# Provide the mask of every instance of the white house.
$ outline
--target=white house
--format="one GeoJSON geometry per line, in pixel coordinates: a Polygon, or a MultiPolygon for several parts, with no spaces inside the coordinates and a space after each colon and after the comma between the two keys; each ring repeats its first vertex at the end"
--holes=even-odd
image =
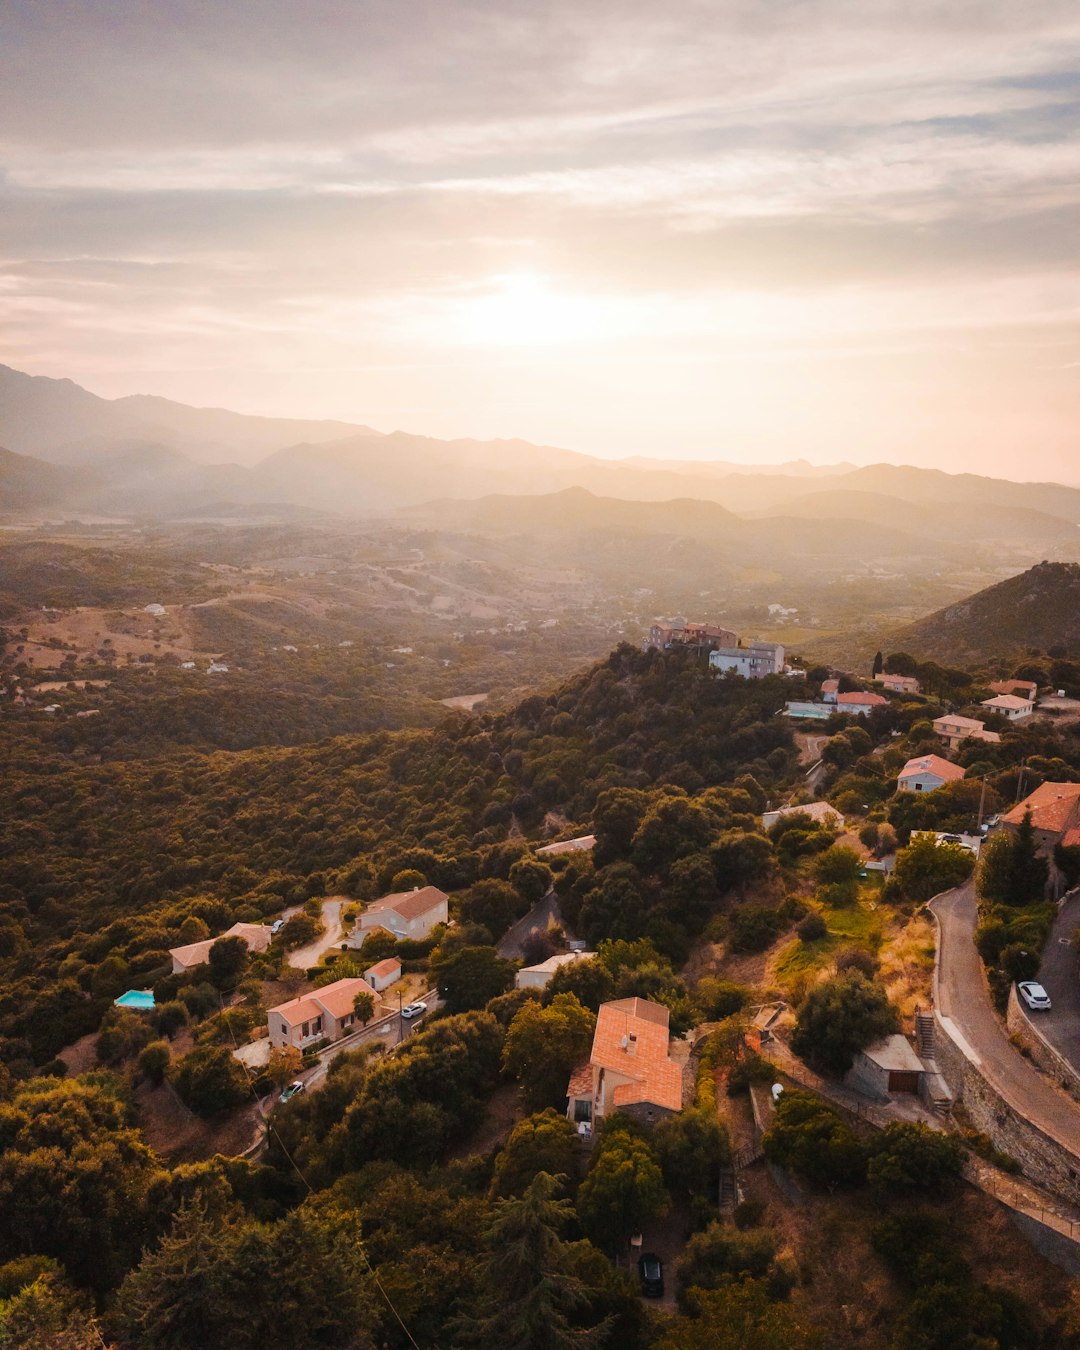
{"type": "Polygon", "coordinates": [[[228,673],[229,667],[225,664],[214,661],[207,668],[207,673],[228,673]]]}
{"type": "Polygon", "coordinates": [[[962,780],[966,774],[964,769],[935,754],[928,754],[908,761],[898,775],[897,786],[899,790],[918,792],[929,792],[941,787],[947,783],[962,780]]]}
{"type": "Polygon", "coordinates": [[[239,937],[243,939],[249,951],[258,953],[266,951],[271,942],[271,931],[267,925],[238,922],[216,937],[212,937],[169,950],[173,975],[183,975],[198,966],[209,963],[209,953],[214,944],[224,938],[239,937]]]}
{"type": "Polygon", "coordinates": [[[769,830],[779,820],[785,817],[795,815],[805,815],[816,822],[829,828],[841,829],[844,824],[844,818],[841,812],[825,801],[813,802],[782,807],[772,811],[765,812],[762,817],[762,827],[769,830]]]}
{"type": "Polygon", "coordinates": [[[398,938],[422,939],[427,937],[438,924],[448,921],[448,896],[433,885],[406,892],[391,894],[371,903],[360,917],[359,927],[362,934],[378,928],[384,928],[398,938]]]}
{"type": "Polygon", "coordinates": [[[522,968],[516,973],[514,985],[518,988],[544,988],[561,966],[592,957],[596,954],[588,951],[571,951],[553,955],[537,965],[522,968]]]}
{"type": "Polygon", "coordinates": [[[769,643],[754,643],[746,646],[717,647],[710,653],[709,660],[710,669],[722,672],[733,672],[747,678],[761,678],[768,675],[783,673],[785,649],[781,644],[769,643]]]}
{"type": "Polygon", "coordinates": [[[1013,721],[1022,720],[1030,716],[1033,708],[1032,702],[1016,695],[1004,694],[982,701],[981,706],[993,712],[1000,714],[1013,721]]]}
{"type": "Polygon", "coordinates": [[[363,973],[363,979],[375,992],[380,992],[400,979],[402,967],[400,959],[393,957],[387,957],[366,969],[363,973]]]}
{"type": "Polygon", "coordinates": [[[144,612],[150,615],[157,617],[163,616],[167,613],[165,607],[158,603],[149,603],[144,608],[144,612]]]}

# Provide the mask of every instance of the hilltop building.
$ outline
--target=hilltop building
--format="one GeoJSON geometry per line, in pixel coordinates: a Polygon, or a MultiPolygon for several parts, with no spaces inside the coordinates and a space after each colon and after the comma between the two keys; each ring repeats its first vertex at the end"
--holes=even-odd
{"type": "Polygon", "coordinates": [[[898,675],[884,673],[880,673],[873,677],[875,681],[888,691],[906,694],[917,695],[921,693],[921,687],[917,677],[898,675]]]}
{"type": "Polygon", "coordinates": [[[783,645],[772,643],[755,643],[745,646],[720,646],[711,651],[708,662],[712,669],[722,672],[733,672],[747,678],[761,678],[768,675],[783,674],[785,653],[783,645]]]}
{"type": "Polygon", "coordinates": [[[824,800],[796,805],[791,805],[765,812],[762,817],[762,827],[767,830],[772,827],[780,819],[794,815],[805,815],[819,824],[829,828],[841,829],[844,825],[844,816],[834,807],[824,800]]]}
{"type": "Polygon", "coordinates": [[[613,1111],[627,1112],[643,1123],[652,1123],[682,1109],[683,1069],[669,1055],[669,1009],[650,1000],[634,997],[600,1005],[590,1057],[573,1071],[568,1086],[568,1118],[587,1131],[613,1111]]]}
{"type": "Polygon", "coordinates": [[[558,953],[535,965],[519,969],[515,976],[515,988],[545,988],[558,969],[562,966],[580,960],[591,959],[596,953],[588,951],[571,951],[563,953],[558,953]]]}
{"type": "Polygon", "coordinates": [[[647,649],[666,650],[676,646],[690,646],[702,648],[713,648],[719,646],[735,646],[738,642],[738,636],[733,630],[696,623],[665,623],[657,620],[651,627],[644,645],[647,649]]]}
{"type": "Polygon", "coordinates": [[[889,702],[882,695],[870,692],[850,692],[836,695],[836,711],[859,716],[868,716],[875,708],[887,706],[889,702]]]}
{"type": "Polygon", "coordinates": [[[988,686],[995,695],[1015,696],[1023,698],[1033,703],[1038,693],[1038,687],[1035,682],[1015,679],[993,682],[988,686]]]}

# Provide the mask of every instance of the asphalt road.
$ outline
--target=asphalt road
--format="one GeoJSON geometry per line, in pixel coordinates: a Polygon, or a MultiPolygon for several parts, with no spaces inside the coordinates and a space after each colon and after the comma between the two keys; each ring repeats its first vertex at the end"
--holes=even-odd
{"type": "Polygon", "coordinates": [[[931,907],[940,924],[937,982],[938,1011],[943,1020],[950,1021],[988,1081],[1012,1107],[1072,1152],[1080,1153],[1080,1109],[1068,1096],[1054,1087],[1013,1047],[991,1004],[981,962],[973,942],[978,913],[973,880],[933,901],[931,907]]]}
{"type": "MultiPolygon", "coordinates": [[[[389,1051],[403,1042],[408,1036],[424,1026],[426,1014],[410,1019],[404,1018],[395,1012],[387,1016],[377,1019],[357,1033],[331,1045],[320,1054],[319,1065],[300,1075],[308,1088],[316,1086],[325,1078],[329,1065],[337,1055],[373,1041],[383,1043],[389,1051]]],[[[440,1007],[440,1001],[437,992],[433,990],[413,1001],[424,1003],[430,1011],[440,1007]]]]}
{"type": "Polygon", "coordinates": [[[1052,1009],[1040,1012],[1024,1010],[1031,1021],[1058,1052],[1080,1073],[1080,966],[1077,949],[1072,940],[1075,932],[1080,925],[1080,890],[1067,897],[1060,909],[1044,950],[1038,978],[1051,997],[1052,1009]]]}
{"type": "Polygon", "coordinates": [[[534,931],[546,932],[553,924],[562,924],[562,918],[556,895],[552,890],[524,916],[512,926],[497,944],[498,955],[505,959],[520,959],[522,955],[522,944],[527,936],[534,931]]]}

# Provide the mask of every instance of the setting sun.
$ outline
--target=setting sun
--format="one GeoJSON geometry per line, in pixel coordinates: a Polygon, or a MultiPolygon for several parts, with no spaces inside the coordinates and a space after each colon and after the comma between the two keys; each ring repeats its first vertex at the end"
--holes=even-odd
{"type": "Polygon", "coordinates": [[[492,278],[486,291],[462,305],[459,331],[464,342],[498,346],[547,346],[597,335],[601,327],[602,307],[598,302],[578,296],[561,295],[551,290],[544,278],[528,273],[515,273],[492,278]]]}

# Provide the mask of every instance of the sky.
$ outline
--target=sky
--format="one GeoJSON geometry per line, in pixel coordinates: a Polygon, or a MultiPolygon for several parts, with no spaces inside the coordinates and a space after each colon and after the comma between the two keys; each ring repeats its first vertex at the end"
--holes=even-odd
{"type": "Polygon", "coordinates": [[[573,0],[299,0],[9,1],[0,10],[0,361],[34,374],[66,376],[107,397],[140,392],[263,414],[331,417],[440,436],[515,436],[608,456],[911,463],[1018,478],[1080,479],[1080,6],[1039,0],[903,0],[573,0]]]}

